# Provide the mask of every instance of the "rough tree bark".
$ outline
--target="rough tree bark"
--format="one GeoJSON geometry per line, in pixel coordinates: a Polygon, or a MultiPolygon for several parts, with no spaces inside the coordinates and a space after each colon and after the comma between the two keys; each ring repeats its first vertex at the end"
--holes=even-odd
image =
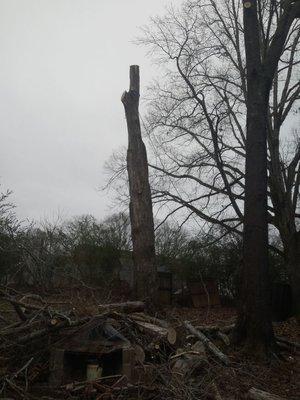
{"type": "Polygon", "coordinates": [[[132,65],[130,68],[130,86],[129,91],[124,92],[121,100],[124,106],[127,123],[128,133],[127,167],[129,180],[130,202],[130,213],[133,248],[133,253],[135,273],[135,292],[137,299],[146,301],[147,302],[156,300],[157,285],[155,255],[155,247],[154,228],[151,192],[149,183],[147,155],[145,146],[142,139],[141,132],[139,114],[140,80],[138,66],[132,65]]]}
{"type": "Polygon", "coordinates": [[[273,79],[291,25],[295,18],[300,18],[300,0],[288,0],[283,4],[282,13],[278,21],[277,28],[265,57],[261,49],[258,23],[257,6],[258,0],[243,0],[244,20],[244,37],[246,54],[247,82],[247,97],[246,101],[247,113],[246,162],[245,190],[244,232],[243,266],[241,292],[241,298],[236,328],[237,338],[245,343],[252,353],[267,354],[275,340],[271,321],[270,304],[270,288],[268,272],[268,256],[267,252],[268,242],[267,197],[267,133],[268,103],[273,79]]]}
{"type": "Polygon", "coordinates": [[[245,191],[244,228],[243,249],[242,285],[237,328],[238,340],[245,341],[247,346],[258,353],[266,353],[274,339],[271,317],[271,301],[270,280],[268,274],[268,241],[267,186],[267,126],[268,104],[268,91],[265,84],[263,67],[261,61],[261,56],[256,1],[244,1],[244,36],[246,53],[247,73],[247,97],[246,101],[247,113],[246,156],[245,191]]]}

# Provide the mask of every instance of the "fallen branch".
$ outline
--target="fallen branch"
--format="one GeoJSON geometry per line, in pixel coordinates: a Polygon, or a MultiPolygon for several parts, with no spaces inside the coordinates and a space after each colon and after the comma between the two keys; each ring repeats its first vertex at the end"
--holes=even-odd
{"type": "Polygon", "coordinates": [[[217,346],[216,346],[201,332],[195,329],[189,322],[190,321],[186,321],[185,320],[184,325],[188,331],[198,338],[207,348],[211,353],[225,365],[228,366],[230,363],[229,358],[223,353],[219,350],[217,346]]]}
{"type": "Polygon", "coordinates": [[[63,328],[68,327],[74,327],[85,323],[89,321],[89,318],[84,318],[79,320],[73,321],[68,321],[66,320],[54,326],[49,326],[36,331],[30,333],[24,336],[16,338],[10,345],[4,345],[0,346],[0,350],[1,349],[16,345],[22,345],[34,340],[38,339],[52,332],[55,332],[63,328]]]}

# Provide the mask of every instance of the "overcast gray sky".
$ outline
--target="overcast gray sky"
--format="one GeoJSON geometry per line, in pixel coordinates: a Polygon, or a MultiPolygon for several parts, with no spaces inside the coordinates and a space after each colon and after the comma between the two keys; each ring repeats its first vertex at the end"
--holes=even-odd
{"type": "MultiPolygon", "coordinates": [[[[163,13],[164,8],[172,0],[0,0],[0,152],[0,176],[1,190],[8,188],[14,191],[13,199],[17,206],[18,215],[22,218],[38,219],[53,218],[59,213],[66,218],[76,215],[91,213],[100,219],[109,213],[109,197],[97,189],[104,183],[103,164],[115,148],[126,144],[127,138],[125,119],[120,97],[123,90],[128,87],[128,68],[130,64],[140,64],[141,76],[143,87],[159,73],[146,56],[145,49],[136,46],[130,42],[139,34],[139,26],[146,24],[151,16],[163,13]]],[[[182,0],[173,0],[172,4],[180,4],[182,0]]]]}

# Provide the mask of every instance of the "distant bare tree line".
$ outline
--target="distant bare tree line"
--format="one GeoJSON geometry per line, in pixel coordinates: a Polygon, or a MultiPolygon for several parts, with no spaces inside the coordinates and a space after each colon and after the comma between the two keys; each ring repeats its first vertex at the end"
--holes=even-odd
{"type": "MultiPolygon", "coordinates": [[[[58,220],[51,223],[46,221],[41,224],[28,223],[24,224],[17,219],[14,213],[14,206],[9,200],[9,192],[2,195],[0,202],[0,283],[5,284],[9,283],[19,286],[31,286],[41,290],[50,291],[70,286],[86,285],[94,287],[103,286],[107,287],[118,275],[118,271],[123,254],[130,257],[131,251],[131,240],[129,216],[125,213],[115,214],[101,221],[97,221],[93,216],[89,215],[74,218],[69,221],[58,220]]],[[[223,236],[217,227],[208,235],[194,234],[174,223],[156,220],[156,252],[158,265],[164,265],[174,272],[177,279],[187,280],[205,278],[213,279],[218,283],[221,295],[234,299],[236,295],[236,280],[241,258],[241,241],[234,235],[226,235],[223,239],[215,241],[216,237],[223,236]]],[[[279,258],[273,255],[272,262],[272,271],[275,280],[286,281],[285,273],[279,258]]]]}

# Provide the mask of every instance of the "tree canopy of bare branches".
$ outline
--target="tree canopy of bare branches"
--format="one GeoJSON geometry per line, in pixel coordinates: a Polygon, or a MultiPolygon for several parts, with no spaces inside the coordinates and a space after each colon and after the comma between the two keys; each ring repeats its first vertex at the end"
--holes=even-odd
{"type": "MultiPolygon", "coordinates": [[[[153,149],[152,166],[152,188],[154,201],[168,216],[181,215],[184,221],[198,217],[209,225],[216,224],[230,232],[241,235],[244,218],[245,183],[246,119],[248,89],[244,40],[243,1],[233,0],[200,2],[189,0],[179,9],[170,8],[164,17],[153,18],[152,23],[145,29],[139,43],[148,46],[149,51],[164,68],[165,78],[153,84],[149,94],[149,110],[145,123],[149,141],[153,149]]],[[[299,227],[300,141],[299,122],[300,90],[300,38],[299,1],[283,1],[265,0],[257,2],[260,62],[264,69],[266,85],[270,86],[270,96],[268,104],[267,139],[268,221],[279,233],[283,245],[276,250],[285,256],[295,296],[298,290],[300,269],[299,262],[299,227]]]]}

